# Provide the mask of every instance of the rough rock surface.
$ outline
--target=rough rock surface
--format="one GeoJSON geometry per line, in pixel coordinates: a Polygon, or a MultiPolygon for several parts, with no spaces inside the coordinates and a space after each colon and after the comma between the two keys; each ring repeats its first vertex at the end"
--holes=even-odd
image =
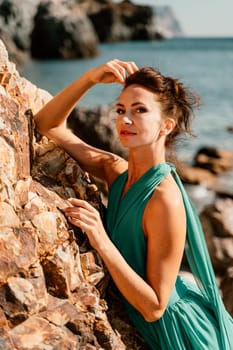
{"type": "Polygon", "coordinates": [[[12,63],[8,59],[8,53],[0,40],[0,211],[0,348],[6,350],[49,349],[94,349],[146,349],[144,343],[129,323],[124,335],[124,343],[116,327],[111,325],[107,313],[108,307],[104,297],[107,282],[109,277],[100,258],[90,246],[84,234],[78,229],[69,225],[62,211],[69,197],[74,196],[88,200],[104,215],[104,209],[100,199],[100,194],[95,184],[72,159],[53,143],[37,134],[34,129],[32,116],[52,96],[20,76],[12,63]]]}

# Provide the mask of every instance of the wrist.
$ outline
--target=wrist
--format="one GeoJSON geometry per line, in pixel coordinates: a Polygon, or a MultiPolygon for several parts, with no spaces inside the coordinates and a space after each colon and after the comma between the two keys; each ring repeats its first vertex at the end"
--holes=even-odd
{"type": "Polygon", "coordinates": [[[104,239],[102,239],[100,243],[96,249],[102,258],[109,256],[112,252],[114,248],[114,246],[112,242],[111,241],[108,236],[104,239]]]}
{"type": "Polygon", "coordinates": [[[97,84],[98,82],[95,78],[94,71],[95,70],[92,69],[88,70],[88,71],[84,73],[83,77],[86,81],[87,84],[91,86],[90,87],[97,84]]]}

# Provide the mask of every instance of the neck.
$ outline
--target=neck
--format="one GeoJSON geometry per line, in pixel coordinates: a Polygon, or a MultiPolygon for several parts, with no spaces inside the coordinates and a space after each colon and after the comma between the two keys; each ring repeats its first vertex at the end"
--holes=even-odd
{"type": "Polygon", "coordinates": [[[137,148],[133,149],[130,149],[128,164],[128,180],[127,182],[129,187],[132,184],[139,178],[147,171],[152,167],[157,165],[157,164],[165,162],[165,150],[163,146],[161,149],[146,146],[144,147],[137,148]]]}

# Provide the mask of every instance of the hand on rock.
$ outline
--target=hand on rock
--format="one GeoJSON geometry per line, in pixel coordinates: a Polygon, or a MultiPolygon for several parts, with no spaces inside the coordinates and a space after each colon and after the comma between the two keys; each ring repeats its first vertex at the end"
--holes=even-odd
{"type": "Polygon", "coordinates": [[[109,238],[103,226],[101,218],[99,212],[90,204],[86,201],[78,199],[72,198],[68,200],[71,205],[64,209],[64,212],[68,219],[70,223],[82,229],[82,230],[87,236],[92,247],[98,251],[99,247],[106,239],[109,240],[109,238]]]}

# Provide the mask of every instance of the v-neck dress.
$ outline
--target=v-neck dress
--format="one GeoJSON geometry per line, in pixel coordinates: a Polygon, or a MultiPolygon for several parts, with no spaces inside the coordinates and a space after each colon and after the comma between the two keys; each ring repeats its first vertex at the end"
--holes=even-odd
{"type": "Polygon", "coordinates": [[[127,171],[118,176],[110,188],[106,221],[108,234],[127,262],[142,278],[146,281],[146,242],[142,227],[142,216],[148,201],[156,188],[170,172],[180,189],[183,198],[187,220],[187,230],[185,252],[191,270],[196,280],[196,284],[178,276],[167,307],[162,317],[154,322],[147,322],[136,309],[131,306],[122,296],[129,317],[136,328],[140,332],[151,349],[174,350],[233,350],[233,320],[227,312],[220,297],[201,225],[196,211],[187,195],[173,164],[169,163],[160,163],[150,169],[132,185],[122,198],[122,194],[128,175],[127,171]]]}

